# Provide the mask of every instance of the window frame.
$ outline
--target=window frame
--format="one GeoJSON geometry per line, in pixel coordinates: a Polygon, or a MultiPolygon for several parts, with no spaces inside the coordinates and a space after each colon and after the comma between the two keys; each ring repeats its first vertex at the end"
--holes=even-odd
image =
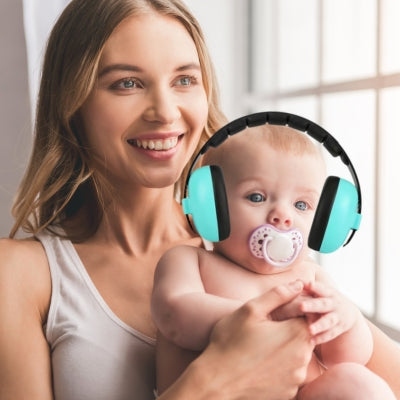
{"type": "MultiPolygon", "coordinates": [[[[247,113],[264,110],[263,105],[268,104],[272,108],[280,101],[290,99],[298,99],[314,96],[317,100],[316,123],[322,120],[322,99],[324,95],[330,94],[364,90],[374,91],[375,95],[375,171],[379,169],[381,155],[380,151],[381,101],[381,94],[384,89],[396,87],[400,87],[400,68],[398,73],[383,73],[381,67],[382,43],[381,36],[382,32],[381,17],[383,0],[376,0],[376,56],[376,71],[374,75],[366,78],[351,79],[330,83],[324,83],[322,77],[323,50],[322,45],[322,39],[318,40],[318,77],[315,85],[291,90],[281,90],[275,85],[267,91],[261,92],[257,88],[253,78],[257,60],[255,40],[257,40],[255,28],[262,18],[255,10],[255,0],[244,0],[247,9],[245,22],[247,35],[247,56],[243,61],[243,70],[247,72],[247,79],[246,92],[242,102],[243,108],[247,113]]],[[[381,250],[378,244],[380,207],[381,201],[378,188],[380,184],[378,171],[374,175],[375,184],[374,249],[373,294],[374,298],[373,305],[373,312],[366,315],[370,320],[396,341],[400,342],[400,330],[384,322],[380,317],[380,296],[382,289],[380,279],[380,270],[379,263],[381,250]]],[[[319,39],[322,37],[324,0],[316,0],[317,10],[316,14],[318,19],[317,23],[319,39]]],[[[271,64],[269,69],[272,74],[278,74],[279,63],[275,54],[271,54],[271,64]]],[[[273,0],[269,2],[272,8],[270,14],[278,15],[278,2],[273,0]]],[[[274,18],[272,29],[277,33],[278,18],[274,18]]],[[[279,51],[276,47],[272,45],[272,53],[279,51]]],[[[272,82],[277,76],[267,79],[272,82]]]]}

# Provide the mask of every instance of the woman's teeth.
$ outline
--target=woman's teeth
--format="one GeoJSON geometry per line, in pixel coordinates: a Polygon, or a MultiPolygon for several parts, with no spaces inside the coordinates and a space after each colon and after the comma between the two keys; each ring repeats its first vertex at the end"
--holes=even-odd
{"type": "Polygon", "coordinates": [[[134,145],[140,148],[159,151],[168,150],[176,146],[176,145],[178,141],[178,137],[173,137],[171,138],[166,139],[162,140],[161,139],[153,140],[137,140],[133,141],[134,145]]]}

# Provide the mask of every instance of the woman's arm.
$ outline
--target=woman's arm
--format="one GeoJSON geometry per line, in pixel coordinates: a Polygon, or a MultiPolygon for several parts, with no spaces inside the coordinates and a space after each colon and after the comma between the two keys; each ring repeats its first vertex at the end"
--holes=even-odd
{"type": "Polygon", "coordinates": [[[375,325],[368,321],[373,336],[374,346],[373,353],[371,358],[367,365],[367,367],[385,380],[389,384],[397,399],[400,399],[400,345],[397,344],[386,335],[378,328],[375,325]]]}
{"type": "Polygon", "coordinates": [[[40,244],[33,241],[22,241],[3,239],[0,243],[0,383],[0,400],[20,400],[24,399],[37,400],[53,400],[51,385],[51,375],[49,350],[44,334],[42,326],[47,314],[51,291],[51,283],[49,270],[44,252],[40,244]]]}
{"type": "Polygon", "coordinates": [[[211,336],[210,343],[202,354],[195,360],[169,389],[160,396],[160,400],[177,400],[190,398],[194,400],[233,399],[249,398],[253,399],[276,400],[293,398],[305,378],[308,364],[313,350],[305,321],[301,317],[283,321],[272,321],[269,315],[274,309],[296,297],[302,291],[302,285],[297,283],[277,287],[257,298],[250,301],[228,316],[220,320],[216,325],[211,336]]]}

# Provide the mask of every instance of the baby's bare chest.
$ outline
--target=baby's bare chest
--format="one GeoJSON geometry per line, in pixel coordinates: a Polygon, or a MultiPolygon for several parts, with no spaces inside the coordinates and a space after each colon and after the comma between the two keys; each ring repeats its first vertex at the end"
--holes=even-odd
{"type": "Polygon", "coordinates": [[[235,265],[229,262],[213,263],[201,268],[201,277],[206,292],[221,297],[237,299],[245,301],[258,296],[281,284],[285,284],[298,279],[308,282],[315,280],[315,271],[312,267],[296,266],[292,268],[287,268],[277,273],[265,275],[252,272],[242,267],[235,265]]]}

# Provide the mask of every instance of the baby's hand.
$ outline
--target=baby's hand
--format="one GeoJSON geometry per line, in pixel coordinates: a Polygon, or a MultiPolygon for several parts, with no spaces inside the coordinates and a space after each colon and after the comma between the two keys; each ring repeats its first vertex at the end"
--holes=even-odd
{"type": "Polygon", "coordinates": [[[270,314],[270,318],[275,321],[281,321],[293,318],[304,317],[309,321],[309,315],[305,313],[302,309],[302,305],[306,299],[313,298],[308,292],[302,291],[299,295],[289,302],[283,305],[276,309],[270,314]]]}
{"type": "Polygon", "coordinates": [[[316,345],[327,342],[335,338],[351,329],[357,320],[359,313],[355,305],[339,292],[335,289],[319,282],[314,282],[306,285],[305,289],[309,296],[306,296],[301,299],[300,310],[308,317],[309,329],[312,339],[313,344],[316,345]]]}

